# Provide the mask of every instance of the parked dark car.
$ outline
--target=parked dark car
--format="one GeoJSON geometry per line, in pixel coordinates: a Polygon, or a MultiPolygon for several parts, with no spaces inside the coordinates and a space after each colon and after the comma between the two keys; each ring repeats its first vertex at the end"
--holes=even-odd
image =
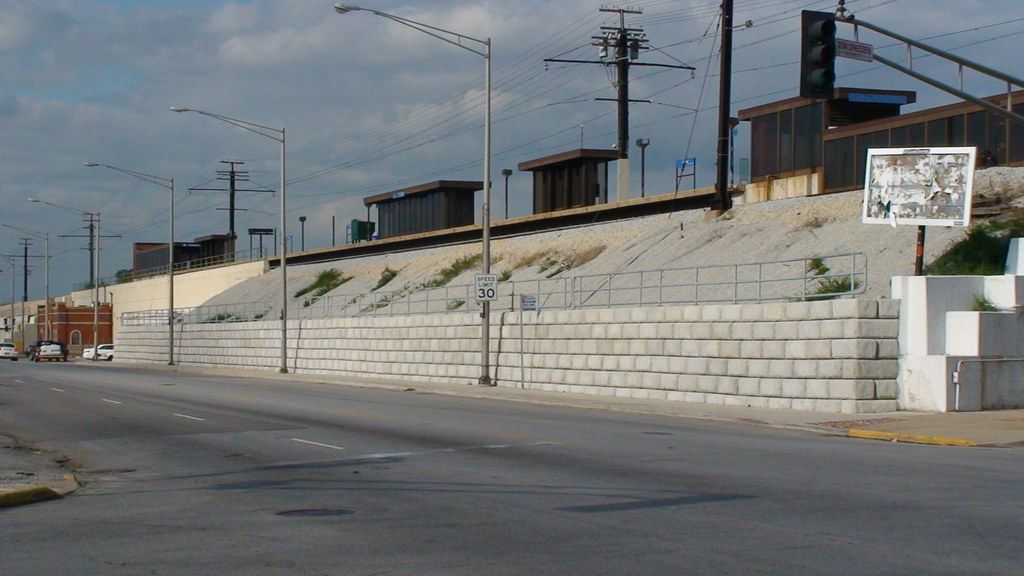
{"type": "Polygon", "coordinates": [[[31,359],[36,362],[55,360],[67,362],[68,356],[68,349],[64,343],[55,341],[46,340],[44,341],[38,341],[31,351],[31,359]]]}

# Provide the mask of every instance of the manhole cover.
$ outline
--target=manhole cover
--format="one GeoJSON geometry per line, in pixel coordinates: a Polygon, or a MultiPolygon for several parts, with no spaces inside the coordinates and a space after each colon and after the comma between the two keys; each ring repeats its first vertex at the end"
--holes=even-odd
{"type": "Polygon", "coordinates": [[[274,515],[286,517],[324,517],[349,515],[355,513],[351,510],[341,509],[302,509],[298,510],[291,510],[278,512],[274,515]]]}

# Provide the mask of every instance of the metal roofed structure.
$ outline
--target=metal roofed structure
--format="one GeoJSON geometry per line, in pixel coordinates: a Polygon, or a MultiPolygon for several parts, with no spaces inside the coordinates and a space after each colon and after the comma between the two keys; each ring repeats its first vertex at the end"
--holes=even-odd
{"type": "Polygon", "coordinates": [[[474,196],[476,192],[483,189],[483,181],[464,181],[441,180],[364,198],[363,202],[367,209],[376,204],[378,212],[378,238],[386,238],[474,224],[474,196]]]}

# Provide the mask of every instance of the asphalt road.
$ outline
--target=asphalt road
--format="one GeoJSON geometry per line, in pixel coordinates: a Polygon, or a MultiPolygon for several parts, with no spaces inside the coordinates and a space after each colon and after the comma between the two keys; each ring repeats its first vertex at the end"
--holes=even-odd
{"type": "Polygon", "coordinates": [[[0,364],[0,432],[65,455],[85,486],[65,499],[0,511],[0,574],[464,574],[469,575],[584,574],[886,574],[1021,574],[1024,570],[1024,450],[935,447],[847,439],[770,428],[491,401],[293,381],[223,377],[122,368],[21,362],[0,364]]]}

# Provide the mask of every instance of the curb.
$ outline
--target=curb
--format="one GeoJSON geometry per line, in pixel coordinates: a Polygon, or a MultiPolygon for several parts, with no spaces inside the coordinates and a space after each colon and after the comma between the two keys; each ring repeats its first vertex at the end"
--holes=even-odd
{"type": "Polygon", "coordinates": [[[877,431],[864,429],[849,429],[847,433],[848,437],[854,438],[867,439],[930,445],[972,447],[980,445],[973,441],[961,438],[910,434],[906,433],[877,431]]]}
{"type": "Polygon", "coordinates": [[[0,508],[13,507],[43,501],[61,498],[63,496],[48,486],[32,486],[5,492],[0,492],[0,508]]]}
{"type": "Polygon", "coordinates": [[[0,491],[0,508],[14,507],[44,501],[63,498],[67,494],[76,491],[80,486],[74,474],[70,473],[64,475],[54,487],[42,485],[29,486],[7,491],[0,491]]]}

